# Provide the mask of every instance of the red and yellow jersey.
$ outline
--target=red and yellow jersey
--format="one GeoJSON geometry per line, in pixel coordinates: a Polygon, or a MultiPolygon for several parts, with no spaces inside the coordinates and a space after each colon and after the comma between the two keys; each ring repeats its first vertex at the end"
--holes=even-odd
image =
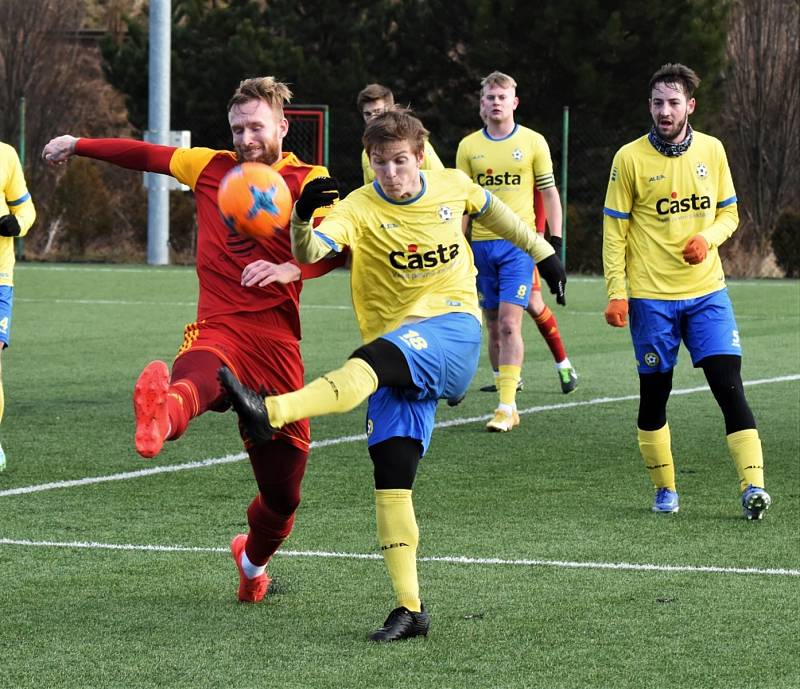
{"type": "Polygon", "coordinates": [[[622,147],[613,160],[603,212],[603,259],[608,298],[613,299],[631,297],[676,300],[698,297],[722,289],[726,283],[717,247],[734,232],[738,224],[737,198],[723,145],[716,138],[694,131],[691,146],[680,156],[670,157],[656,151],[646,135],[622,147]],[[682,256],[687,240],[700,233],[710,245],[706,259],[698,265],[689,265],[682,256]]]}
{"type": "MultiPolygon", "coordinates": [[[[76,146],[77,154],[105,160],[128,168],[171,175],[194,191],[197,216],[197,243],[196,270],[199,281],[197,321],[221,315],[246,313],[257,322],[261,319],[272,328],[278,316],[283,323],[284,336],[300,339],[299,298],[302,287],[302,279],[286,285],[275,283],[262,287],[245,287],[241,285],[241,274],[246,265],[257,260],[265,260],[275,263],[293,261],[288,227],[267,241],[259,241],[237,233],[226,226],[217,207],[217,193],[220,182],[227,172],[238,164],[234,152],[200,148],[176,148],[120,139],[79,139],[76,146]]],[[[293,153],[283,153],[282,157],[274,166],[284,178],[295,200],[305,184],[315,178],[328,175],[326,168],[303,163],[293,153]]],[[[281,333],[276,331],[275,337],[281,338],[281,333]]]]}
{"type": "MultiPolygon", "coordinates": [[[[7,144],[0,142],[0,218],[13,213],[20,227],[20,236],[26,235],[36,217],[35,209],[26,185],[20,160],[14,148],[7,144]]],[[[15,263],[14,237],[0,237],[0,285],[13,285],[13,270],[15,263]]]]}

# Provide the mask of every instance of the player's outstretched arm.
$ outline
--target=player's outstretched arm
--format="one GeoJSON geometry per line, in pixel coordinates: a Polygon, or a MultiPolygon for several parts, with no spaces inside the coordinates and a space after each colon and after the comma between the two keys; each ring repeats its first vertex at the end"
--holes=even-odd
{"type": "Polygon", "coordinates": [[[50,140],[45,146],[42,152],[42,159],[52,165],[64,164],[74,153],[78,138],[70,135],[61,135],[50,140]]]}

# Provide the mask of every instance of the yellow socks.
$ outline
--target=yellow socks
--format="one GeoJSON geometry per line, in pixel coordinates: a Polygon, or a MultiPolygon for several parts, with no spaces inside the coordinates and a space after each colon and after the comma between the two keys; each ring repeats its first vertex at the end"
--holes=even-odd
{"type": "Polygon", "coordinates": [[[377,528],[379,545],[396,595],[398,606],[405,606],[408,610],[417,612],[421,611],[416,563],[416,554],[419,537],[419,532],[414,513],[411,490],[399,489],[375,490],[377,528]]]}
{"type": "Polygon", "coordinates": [[[737,471],[740,483],[740,491],[744,491],[749,484],[764,488],[763,461],[763,456],[761,443],[757,429],[752,428],[732,433],[726,437],[728,447],[737,471]]]}
{"type": "Polygon", "coordinates": [[[298,391],[266,398],[265,403],[272,428],[279,428],[291,422],[301,419],[335,413],[343,413],[349,411],[377,390],[378,380],[374,370],[361,358],[351,358],[339,369],[329,372],[311,382],[298,391]]]}
{"type": "Polygon", "coordinates": [[[499,374],[496,381],[499,394],[499,401],[500,405],[505,405],[513,409],[516,407],[515,399],[516,395],[516,389],[521,376],[521,367],[510,365],[499,365],[499,374]]]}
{"type": "Polygon", "coordinates": [[[671,438],[668,423],[661,428],[651,432],[638,429],[638,442],[640,451],[651,479],[656,488],[667,488],[672,491],[676,491],[675,482],[675,473],[671,448],[671,438]]]}

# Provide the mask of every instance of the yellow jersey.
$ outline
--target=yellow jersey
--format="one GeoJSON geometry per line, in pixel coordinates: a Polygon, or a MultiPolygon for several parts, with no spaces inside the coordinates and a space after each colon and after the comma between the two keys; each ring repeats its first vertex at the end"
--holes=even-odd
{"type": "Polygon", "coordinates": [[[646,135],[622,147],[613,160],[603,212],[603,259],[608,299],[632,297],[673,300],[699,297],[725,287],[725,278],[717,248],[735,231],[738,224],[737,198],[724,149],[719,139],[694,131],[692,143],[682,155],[671,157],[657,151],[646,135]],[[682,253],[688,239],[700,233],[708,242],[709,250],[706,259],[698,265],[686,264],[682,253]]]}
{"type": "Polygon", "coordinates": [[[480,214],[489,207],[490,195],[461,172],[453,169],[421,172],[422,190],[414,197],[399,202],[386,196],[377,181],[357,189],[337,204],[314,231],[336,252],[348,246],[352,254],[351,287],[354,310],[364,343],[368,342],[399,327],[409,319],[430,317],[451,312],[465,312],[481,318],[476,289],[473,255],[461,229],[462,214],[480,214]]]}
{"type": "MultiPolygon", "coordinates": [[[[0,218],[10,214],[14,215],[20,227],[20,236],[25,236],[35,220],[36,214],[34,205],[27,187],[19,157],[13,147],[0,141],[0,218]]],[[[0,237],[0,285],[13,285],[13,271],[15,263],[15,256],[14,237],[0,237]]]]}
{"type": "MultiPolygon", "coordinates": [[[[456,157],[456,167],[464,172],[475,182],[499,198],[524,220],[529,227],[536,228],[536,221],[534,207],[534,188],[541,190],[555,186],[552,160],[548,144],[542,135],[517,123],[511,133],[504,137],[496,139],[491,137],[485,128],[472,133],[460,141],[456,157]]],[[[472,223],[472,241],[493,240],[501,238],[477,222],[472,223]]]]}

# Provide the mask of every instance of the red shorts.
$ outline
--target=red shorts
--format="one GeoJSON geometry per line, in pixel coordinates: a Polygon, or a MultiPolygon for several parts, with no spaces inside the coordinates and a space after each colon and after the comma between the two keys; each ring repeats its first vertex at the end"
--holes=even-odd
{"type": "MultiPolygon", "coordinates": [[[[261,311],[257,317],[237,314],[219,316],[186,325],[184,333],[184,340],[175,359],[191,351],[208,351],[217,356],[236,376],[245,385],[257,391],[264,390],[267,395],[275,395],[294,391],[304,387],[304,370],[299,343],[291,332],[279,327],[283,325],[278,315],[272,322],[261,311]]],[[[274,434],[276,438],[280,438],[300,449],[307,451],[310,443],[310,434],[308,418],[287,425],[274,434]]]]}

